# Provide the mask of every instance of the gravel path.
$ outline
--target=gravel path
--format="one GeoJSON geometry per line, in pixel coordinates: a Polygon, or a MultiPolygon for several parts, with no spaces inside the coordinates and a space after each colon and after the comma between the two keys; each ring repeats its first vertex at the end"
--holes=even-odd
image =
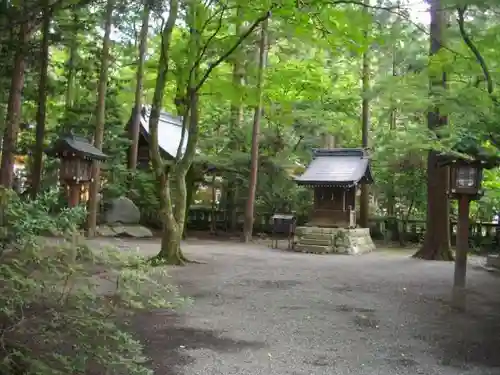
{"type": "MultiPolygon", "coordinates": [[[[173,269],[171,273],[183,294],[194,297],[195,303],[176,315],[160,311],[138,317],[138,329],[148,345],[148,352],[158,375],[293,375],[406,375],[491,375],[500,373],[500,278],[471,265],[468,275],[468,313],[452,312],[447,304],[451,290],[453,264],[409,259],[408,253],[378,252],[357,257],[298,254],[269,249],[262,245],[192,241],[184,246],[187,256],[208,263],[173,269]]],[[[159,245],[145,241],[138,246],[146,253],[155,253],[159,245]]]]}

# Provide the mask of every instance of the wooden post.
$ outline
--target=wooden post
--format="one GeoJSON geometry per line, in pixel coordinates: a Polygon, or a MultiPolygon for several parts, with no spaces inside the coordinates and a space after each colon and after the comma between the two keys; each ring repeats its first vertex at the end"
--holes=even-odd
{"type": "Polygon", "coordinates": [[[321,147],[325,149],[334,149],[336,146],[335,136],[331,134],[325,133],[321,135],[321,147]]]}
{"type": "Polygon", "coordinates": [[[467,255],[469,248],[468,240],[469,236],[469,214],[470,196],[463,194],[459,197],[458,204],[458,217],[457,230],[456,249],[455,260],[454,279],[452,299],[452,306],[459,310],[464,311],[466,307],[466,279],[467,259],[467,255]]]}
{"type": "Polygon", "coordinates": [[[69,195],[68,204],[70,208],[77,207],[80,201],[80,196],[81,188],[80,190],[81,185],[77,183],[73,183],[69,185],[69,195]]]}
{"type": "Polygon", "coordinates": [[[215,187],[216,179],[216,175],[214,171],[213,173],[211,187],[212,194],[211,215],[210,232],[213,234],[217,233],[216,232],[216,185],[215,187]]]}

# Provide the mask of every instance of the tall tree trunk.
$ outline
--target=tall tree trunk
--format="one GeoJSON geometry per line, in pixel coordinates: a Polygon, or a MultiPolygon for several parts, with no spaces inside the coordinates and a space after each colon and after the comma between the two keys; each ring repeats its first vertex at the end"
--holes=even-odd
{"type": "MultiPolygon", "coordinates": [[[[363,54],[362,59],[362,133],[362,147],[366,149],[368,146],[370,123],[369,110],[370,112],[369,104],[369,100],[367,96],[370,86],[370,64],[369,47],[367,46],[366,50],[363,54]]],[[[360,210],[359,225],[364,228],[368,228],[369,208],[369,186],[365,183],[361,185],[360,204],[360,210]]],[[[365,31],[365,38],[367,44],[368,42],[368,31],[365,31]]],[[[364,6],[364,12],[368,15],[368,8],[364,6]]],[[[369,6],[369,0],[365,0],[365,4],[369,6]]]]}
{"type": "Polygon", "coordinates": [[[20,24],[19,32],[18,43],[15,55],[8,101],[6,121],[3,139],[3,147],[0,168],[0,185],[8,188],[12,187],[13,181],[14,159],[16,150],[17,140],[21,118],[22,92],[24,84],[25,70],[25,57],[27,40],[29,36],[28,27],[28,23],[24,22],[20,24]]]}
{"type": "MultiPolygon", "coordinates": [[[[427,209],[426,230],[423,245],[414,255],[414,257],[430,260],[454,260],[450,247],[449,212],[449,201],[447,196],[448,180],[448,167],[438,167],[437,163],[438,159],[437,152],[433,150],[429,151],[427,166],[427,209]]],[[[439,52],[445,43],[445,30],[447,26],[446,17],[446,13],[443,8],[441,0],[431,0],[431,9],[430,48],[429,56],[431,57],[439,52]]],[[[428,114],[428,128],[433,131],[440,127],[447,125],[447,118],[441,115],[438,107],[430,110],[428,114]]],[[[446,72],[442,71],[441,73],[435,76],[430,76],[430,95],[433,96],[433,91],[447,88],[447,81],[446,72]]]]}
{"type": "Polygon", "coordinates": [[[65,102],[66,111],[69,111],[74,106],[75,88],[76,66],[77,51],[78,45],[78,30],[79,24],[78,15],[76,9],[73,12],[72,28],[73,28],[70,42],[69,47],[69,57],[67,63],[67,82],[65,102]]]}
{"type": "Polygon", "coordinates": [[[257,92],[257,105],[254,111],[254,116],[252,136],[251,159],[251,163],[249,184],[243,232],[243,242],[248,243],[252,238],[254,218],[254,211],[258,172],[260,126],[262,113],[263,89],[266,65],[267,49],[267,35],[268,21],[267,19],[262,23],[261,30],[261,34],[259,46],[258,63],[257,92]]]}
{"type": "MultiPolygon", "coordinates": [[[[395,209],[396,200],[394,184],[394,176],[390,173],[389,180],[390,178],[389,188],[387,192],[387,215],[389,219],[387,223],[388,231],[389,236],[385,236],[387,241],[391,241],[400,237],[398,222],[396,218],[395,209]]],[[[396,130],[397,118],[397,114],[395,102],[393,97],[391,95],[391,107],[389,123],[389,128],[391,132],[396,130]]],[[[392,50],[392,76],[395,77],[397,76],[396,64],[396,47],[394,42],[392,50]]]]}
{"type": "Polygon", "coordinates": [[[36,119],[36,140],[32,174],[31,198],[35,199],[40,190],[42,175],[42,164],[44,143],[46,114],[47,86],[48,73],[49,51],[50,24],[51,20],[51,17],[48,0],[45,0],[42,29],[41,65],[38,92],[38,105],[36,119]]]}
{"type": "Polygon", "coordinates": [[[140,34],[139,49],[136,77],[135,100],[132,122],[130,129],[130,138],[132,142],[130,149],[128,169],[135,170],[137,165],[137,159],[139,139],[143,89],[144,67],[147,44],[149,26],[150,10],[150,5],[149,0],[144,0],[144,5],[142,17],[142,22],[140,34]]]}
{"type": "Polygon", "coordinates": [[[176,234],[172,232],[176,229],[169,226],[169,222],[173,221],[173,212],[172,203],[170,199],[170,187],[169,170],[165,168],[160,152],[158,136],[158,125],[163,101],[169,66],[169,52],[172,34],[178,14],[179,6],[178,0],[170,0],[170,4],[168,16],[161,33],[161,49],[151,110],[149,123],[150,133],[150,141],[149,145],[153,170],[160,184],[159,193],[159,209],[163,225],[162,246],[160,253],[163,256],[156,256],[157,259],[171,263],[176,263],[178,259],[168,259],[164,251],[164,241],[176,234]]]}
{"type": "MultiPolygon", "coordinates": [[[[154,170],[157,177],[161,177],[162,189],[161,209],[164,222],[164,232],[160,251],[155,258],[156,261],[174,264],[184,264],[187,260],[182,253],[180,245],[184,226],[187,190],[186,185],[186,174],[192,164],[195,154],[198,138],[198,110],[199,90],[210,76],[211,72],[223,62],[227,60],[238,47],[258,26],[262,22],[269,17],[270,12],[257,19],[249,28],[231,47],[206,69],[203,75],[199,74],[201,60],[199,53],[204,50],[200,44],[201,40],[198,31],[206,21],[203,16],[205,5],[193,0],[188,5],[187,23],[190,29],[189,53],[187,68],[188,75],[183,103],[183,135],[180,142],[174,164],[170,168],[169,175],[164,171],[158,144],[158,121],[161,102],[164,86],[158,87],[158,78],[153,102],[156,107],[155,120],[153,125],[153,112],[150,118],[150,128],[152,140],[150,144],[154,170]],[[182,153],[183,138],[186,131],[188,136],[186,151],[182,153]],[[172,191],[171,184],[176,189],[172,191]]],[[[165,27],[170,26],[168,34],[168,42],[163,38],[158,76],[164,73],[163,82],[165,82],[168,66],[166,58],[175,21],[175,16],[170,25],[168,19],[165,27]]]]}
{"type": "MultiPolygon", "coordinates": [[[[230,111],[229,134],[230,141],[227,147],[231,150],[240,151],[238,142],[236,135],[241,127],[243,119],[243,108],[242,91],[244,82],[245,68],[244,60],[245,56],[241,48],[232,55],[231,61],[233,69],[232,74],[232,88],[234,91],[231,102],[230,111]]],[[[238,222],[238,196],[239,191],[237,181],[239,180],[234,172],[228,179],[227,200],[226,211],[229,224],[229,230],[232,232],[236,231],[238,222]]],[[[240,36],[242,29],[242,6],[237,6],[236,15],[235,35],[240,36]]]]}
{"type": "MultiPolygon", "coordinates": [[[[96,124],[94,142],[94,146],[102,151],[103,142],[105,119],[105,112],[106,108],[105,103],[107,87],[109,56],[109,52],[111,41],[110,37],[112,25],[112,16],[115,4],[113,0],[107,0],[105,18],[105,31],[103,41],[101,56],[100,72],[98,86],[96,113],[96,124]]],[[[91,174],[92,178],[89,191],[88,235],[92,237],[96,235],[96,231],[99,202],[100,178],[100,166],[99,162],[94,161],[91,174]]]]}
{"type": "Polygon", "coordinates": [[[174,203],[166,206],[165,229],[162,238],[160,251],[157,255],[157,259],[170,264],[182,265],[187,261],[181,249],[181,242],[183,235],[187,203],[187,188],[186,177],[194,158],[198,138],[199,100],[197,85],[199,77],[199,64],[198,55],[201,50],[201,36],[197,31],[200,26],[201,18],[199,13],[202,5],[194,0],[187,4],[187,14],[186,21],[190,28],[189,46],[186,70],[187,74],[186,80],[177,79],[177,85],[182,85],[181,89],[177,88],[179,95],[183,96],[182,103],[180,107],[183,120],[183,131],[180,143],[177,150],[175,162],[171,169],[170,178],[167,182],[166,193],[168,200],[174,203]],[[188,137],[186,150],[182,153],[182,147],[186,133],[188,137]]]}

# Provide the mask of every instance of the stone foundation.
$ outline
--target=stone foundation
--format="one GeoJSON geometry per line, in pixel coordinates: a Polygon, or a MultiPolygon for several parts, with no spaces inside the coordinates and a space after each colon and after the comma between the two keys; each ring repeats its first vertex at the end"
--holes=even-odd
{"type": "Polygon", "coordinates": [[[300,252],[322,254],[343,254],[354,255],[361,254],[373,251],[375,247],[370,235],[369,228],[355,228],[351,229],[341,228],[328,228],[308,226],[297,227],[294,242],[295,242],[294,251],[300,252]]]}

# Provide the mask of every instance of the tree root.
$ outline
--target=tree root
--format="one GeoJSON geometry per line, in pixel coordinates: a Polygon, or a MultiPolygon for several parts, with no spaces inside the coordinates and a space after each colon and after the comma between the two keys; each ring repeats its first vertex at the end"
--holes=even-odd
{"type": "Polygon", "coordinates": [[[182,252],[175,254],[175,256],[170,256],[168,255],[166,256],[161,252],[156,255],[148,259],[148,262],[152,267],[169,265],[180,266],[184,266],[187,264],[206,264],[205,262],[195,261],[197,260],[192,260],[186,257],[182,252]]]}
{"type": "Polygon", "coordinates": [[[421,247],[416,253],[412,255],[412,258],[419,259],[427,260],[442,261],[453,261],[454,259],[453,253],[449,250],[445,251],[430,251],[425,247],[421,247]]]}

